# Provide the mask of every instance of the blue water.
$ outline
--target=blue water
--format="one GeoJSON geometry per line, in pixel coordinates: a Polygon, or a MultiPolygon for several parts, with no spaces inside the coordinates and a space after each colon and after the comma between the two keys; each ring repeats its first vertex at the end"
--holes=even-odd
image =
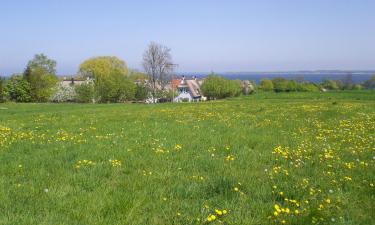
{"type": "MultiPolygon", "coordinates": [[[[266,78],[270,79],[278,77],[282,77],[286,79],[303,79],[310,82],[319,83],[326,79],[341,80],[345,78],[350,74],[354,83],[361,83],[365,81],[370,79],[374,74],[375,76],[375,71],[324,71],[320,72],[320,71],[314,72],[316,71],[302,71],[300,72],[255,72],[223,73],[217,73],[220,75],[229,79],[249,80],[253,80],[259,83],[262,79],[266,79],[266,78]]],[[[206,77],[209,73],[185,73],[185,75],[196,76],[201,78],[206,77]]]]}

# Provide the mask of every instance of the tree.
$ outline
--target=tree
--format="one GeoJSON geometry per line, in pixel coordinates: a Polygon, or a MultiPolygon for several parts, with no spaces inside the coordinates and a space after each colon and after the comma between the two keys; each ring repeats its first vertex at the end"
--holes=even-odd
{"type": "Polygon", "coordinates": [[[93,79],[107,77],[114,71],[124,76],[128,76],[128,69],[126,63],[122,60],[114,56],[99,56],[101,57],[97,57],[89,59],[83,62],[80,66],[79,71],[80,75],[86,78],[88,77],[93,79]]]}
{"type": "Polygon", "coordinates": [[[76,100],[77,102],[82,103],[88,103],[93,102],[94,98],[94,86],[92,82],[88,82],[80,85],[75,86],[76,100]]]}
{"type": "Polygon", "coordinates": [[[156,102],[157,83],[160,83],[162,90],[169,79],[169,75],[173,72],[174,65],[172,61],[172,57],[170,53],[171,49],[165,46],[152,42],[148,47],[148,49],[144,52],[143,57],[143,65],[144,69],[148,75],[151,83],[152,95],[154,102],[156,102]]]}
{"type": "Polygon", "coordinates": [[[241,82],[238,80],[228,80],[220,76],[214,74],[210,74],[204,81],[201,87],[201,89],[204,95],[210,99],[220,99],[222,98],[238,96],[241,92],[241,82]]]}
{"type": "Polygon", "coordinates": [[[128,101],[134,99],[135,91],[136,87],[134,83],[127,77],[123,76],[122,72],[114,70],[108,77],[99,77],[95,79],[95,91],[97,98],[98,102],[104,103],[111,102],[121,102],[128,101]]]}
{"type": "Polygon", "coordinates": [[[11,77],[7,82],[6,87],[5,85],[5,90],[9,99],[9,100],[19,102],[30,102],[32,99],[30,94],[31,90],[31,89],[30,85],[28,81],[24,79],[23,75],[16,74],[11,76],[11,77]]]}
{"type": "Polygon", "coordinates": [[[98,57],[87,60],[80,65],[79,73],[84,77],[89,77],[93,79],[94,83],[95,96],[97,101],[102,103],[111,102],[122,102],[134,99],[135,91],[135,84],[128,77],[128,69],[124,61],[116,57],[111,57],[105,56],[103,57],[98,57]]]}
{"type": "Polygon", "coordinates": [[[40,67],[43,68],[46,73],[52,74],[56,74],[56,61],[53,60],[48,58],[46,55],[42,54],[36,54],[33,59],[29,61],[26,68],[28,68],[32,69],[40,67]]]}
{"type": "Polygon", "coordinates": [[[262,79],[260,83],[260,89],[262,89],[264,91],[273,91],[274,89],[273,82],[271,80],[267,79],[262,79]]]}
{"type": "Polygon", "coordinates": [[[32,101],[40,102],[44,102],[48,100],[53,93],[53,89],[56,85],[58,80],[56,74],[56,61],[49,59],[43,54],[38,54],[40,55],[35,55],[33,59],[29,61],[26,68],[24,72],[24,78],[30,85],[30,95],[32,101]]]}
{"type": "Polygon", "coordinates": [[[211,99],[220,98],[222,95],[222,85],[225,81],[224,82],[224,78],[221,77],[213,74],[210,74],[204,81],[202,85],[201,84],[201,89],[204,95],[205,96],[209,99],[211,99]]]}
{"type": "Polygon", "coordinates": [[[144,73],[136,70],[129,70],[129,78],[135,82],[142,82],[146,81],[148,77],[147,74],[144,73]]]}

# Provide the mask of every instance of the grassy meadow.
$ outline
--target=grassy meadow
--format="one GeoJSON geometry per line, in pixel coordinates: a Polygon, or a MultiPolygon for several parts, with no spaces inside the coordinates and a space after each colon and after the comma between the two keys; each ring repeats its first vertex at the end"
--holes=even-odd
{"type": "Polygon", "coordinates": [[[260,93],[246,97],[211,102],[195,103],[143,105],[139,104],[0,104],[0,224],[106,224],[158,224],[162,225],[185,224],[375,224],[375,92],[361,91],[351,92],[314,93],[260,93]]]}

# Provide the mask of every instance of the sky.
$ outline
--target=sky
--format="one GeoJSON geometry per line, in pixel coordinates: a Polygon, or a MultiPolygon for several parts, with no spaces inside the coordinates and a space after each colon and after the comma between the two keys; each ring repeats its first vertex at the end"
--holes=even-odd
{"type": "Polygon", "coordinates": [[[57,71],[59,75],[71,75],[76,73],[80,64],[86,59],[97,56],[116,56],[124,60],[130,68],[142,70],[142,55],[150,42],[155,42],[168,46],[171,50],[174,61],[178,65],[177,72],[211,72],[281,71],[296,70],[328,70],[332,69],[353,70],[375,70],[375,0],[369,0],[149,0],[139,0],[135,1],[117,0],[0,0],[0,74],[7,75],[23,71],[27,63],[35,54],[42,53],[57,61],[57,71]]]}

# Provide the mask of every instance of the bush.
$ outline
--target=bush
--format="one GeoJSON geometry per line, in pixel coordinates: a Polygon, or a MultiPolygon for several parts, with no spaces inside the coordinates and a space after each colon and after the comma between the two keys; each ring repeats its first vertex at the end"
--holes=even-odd
{"type": "Polygon", "coordinates": [[[274,86],[272,81],[268,79],[262,79],[260,83],[260,84],[259,88],[264,91],[272,91],[274,90],[274,86]]]}
{"type": "MultiPolygon", "coordinates": [[[[303,82],[299,83],[294,80],[286,80],[288,79],[277,77],[279,78],[276,78],[272,79],[272,83],[276,92],[291,92],[295,91],[310,92],[315,92],[320,90],[318,86],[313,83],[307,82],[303,82]]],[[[267,82],[266,85],[271,86],[269,83],[269,81],[265,81],[267,82]]]]}
{"type": "Polygon", "coordinates": [[[289,81],[283,78],[279,78],[281,77],[272,79],[273,87],[274,85],[274,90],[277,92],[282,92],[289,91],[288,88],[289,81]]]}
{"type": "Polygon", "coordinates": [[[89,103],[93,102],[94,98],[94,87],[92,82],[89,82],[78,85],[74,87],[75,91],[75,98],[77,102],[82,103],[89,103]]]}
{"type": "Polygon", "coordinates": [[[113,71],[109,76],[99,77],[95,78],[95,92],[98,102],[104,103],[111,102],[123,102],[133,100],[135,96],[136,89],[136,85],[127,77],[117,71],[113,71]]]}
{"type": "Polygon", "coordinates": [[[320,89],[316,84],[312,83],[304,83],[300,84],[298,89],[299,91],[308,92],[319,92],[320,90],[320,89]]]}
{"type": "Polygon", "coordinates": [[[214,99],[218,98],[219,99],[229,97],[239,96],[242,90],[241,87],[241,82],[238,80],[228,80],[220,76],[219,76],[212,74],[206,78],[201,87],[203,94],[210,99],[214,99]]]}
{"type": "Polygon", "coordinates": [[[247,95],[251,94],[251,93],[255,92],[256,88],[256,83],[255,81],[243,80],[245,81],[241,81],[242,94],[247,95]]]}
{"type": "Polygon", "coordinates": [[[143,101],[147,99],[148,98],[148,94],[149,92],[147,88],[143,85],[138,84],[137,86],[136,84],[135,95],[135,100],[139,101],[143,101]]]}
{"type": "Polygon", "coordinates": [[[226,80],[225,84],[227,85],[227,89],[225,97],[234,97],[239,96],[242,92],[241,81],[239,80],[226,80]]]}
{"type": "Polygon", "coordinates": [[[30,94],[31,90],[31,87],[28,81],[24,79],[22,75],[13,75],[8,81],[5,88],[5,92],[6,92],[9,99],[10,100],[18,102],[30,102],[32,99],[30,94]]]}
{"type": "Polygon", "coordinates": [[[338,90],[339,88],[338,84],[335,81],[331,80],[324,80],[321,84],[322,87],[329,90],[338,90]]]}
{"type": "Polygon", "coordinates": [[[353,90],[362,90],[363,89],[362,85],[358,84],[356,84],[353,86],[353,90]]]}
{"type": "Polygon", "coordinates": [[[74,86],[65,86],[61,84],[56,88],[56,90],[52,97],[51,96],[51,101],[56,102],[71,102],[75,101],[76,95],[75,89],[74,86]]]}
{"type": "Polygon", "coordinates": [[[293,80],[289,80],[287,84],[286,91],[290,92],[297,91],[298,91],[299,87],[300,86],[304,84],[305,83],[297,83],[297,82],[293,80]]]}

